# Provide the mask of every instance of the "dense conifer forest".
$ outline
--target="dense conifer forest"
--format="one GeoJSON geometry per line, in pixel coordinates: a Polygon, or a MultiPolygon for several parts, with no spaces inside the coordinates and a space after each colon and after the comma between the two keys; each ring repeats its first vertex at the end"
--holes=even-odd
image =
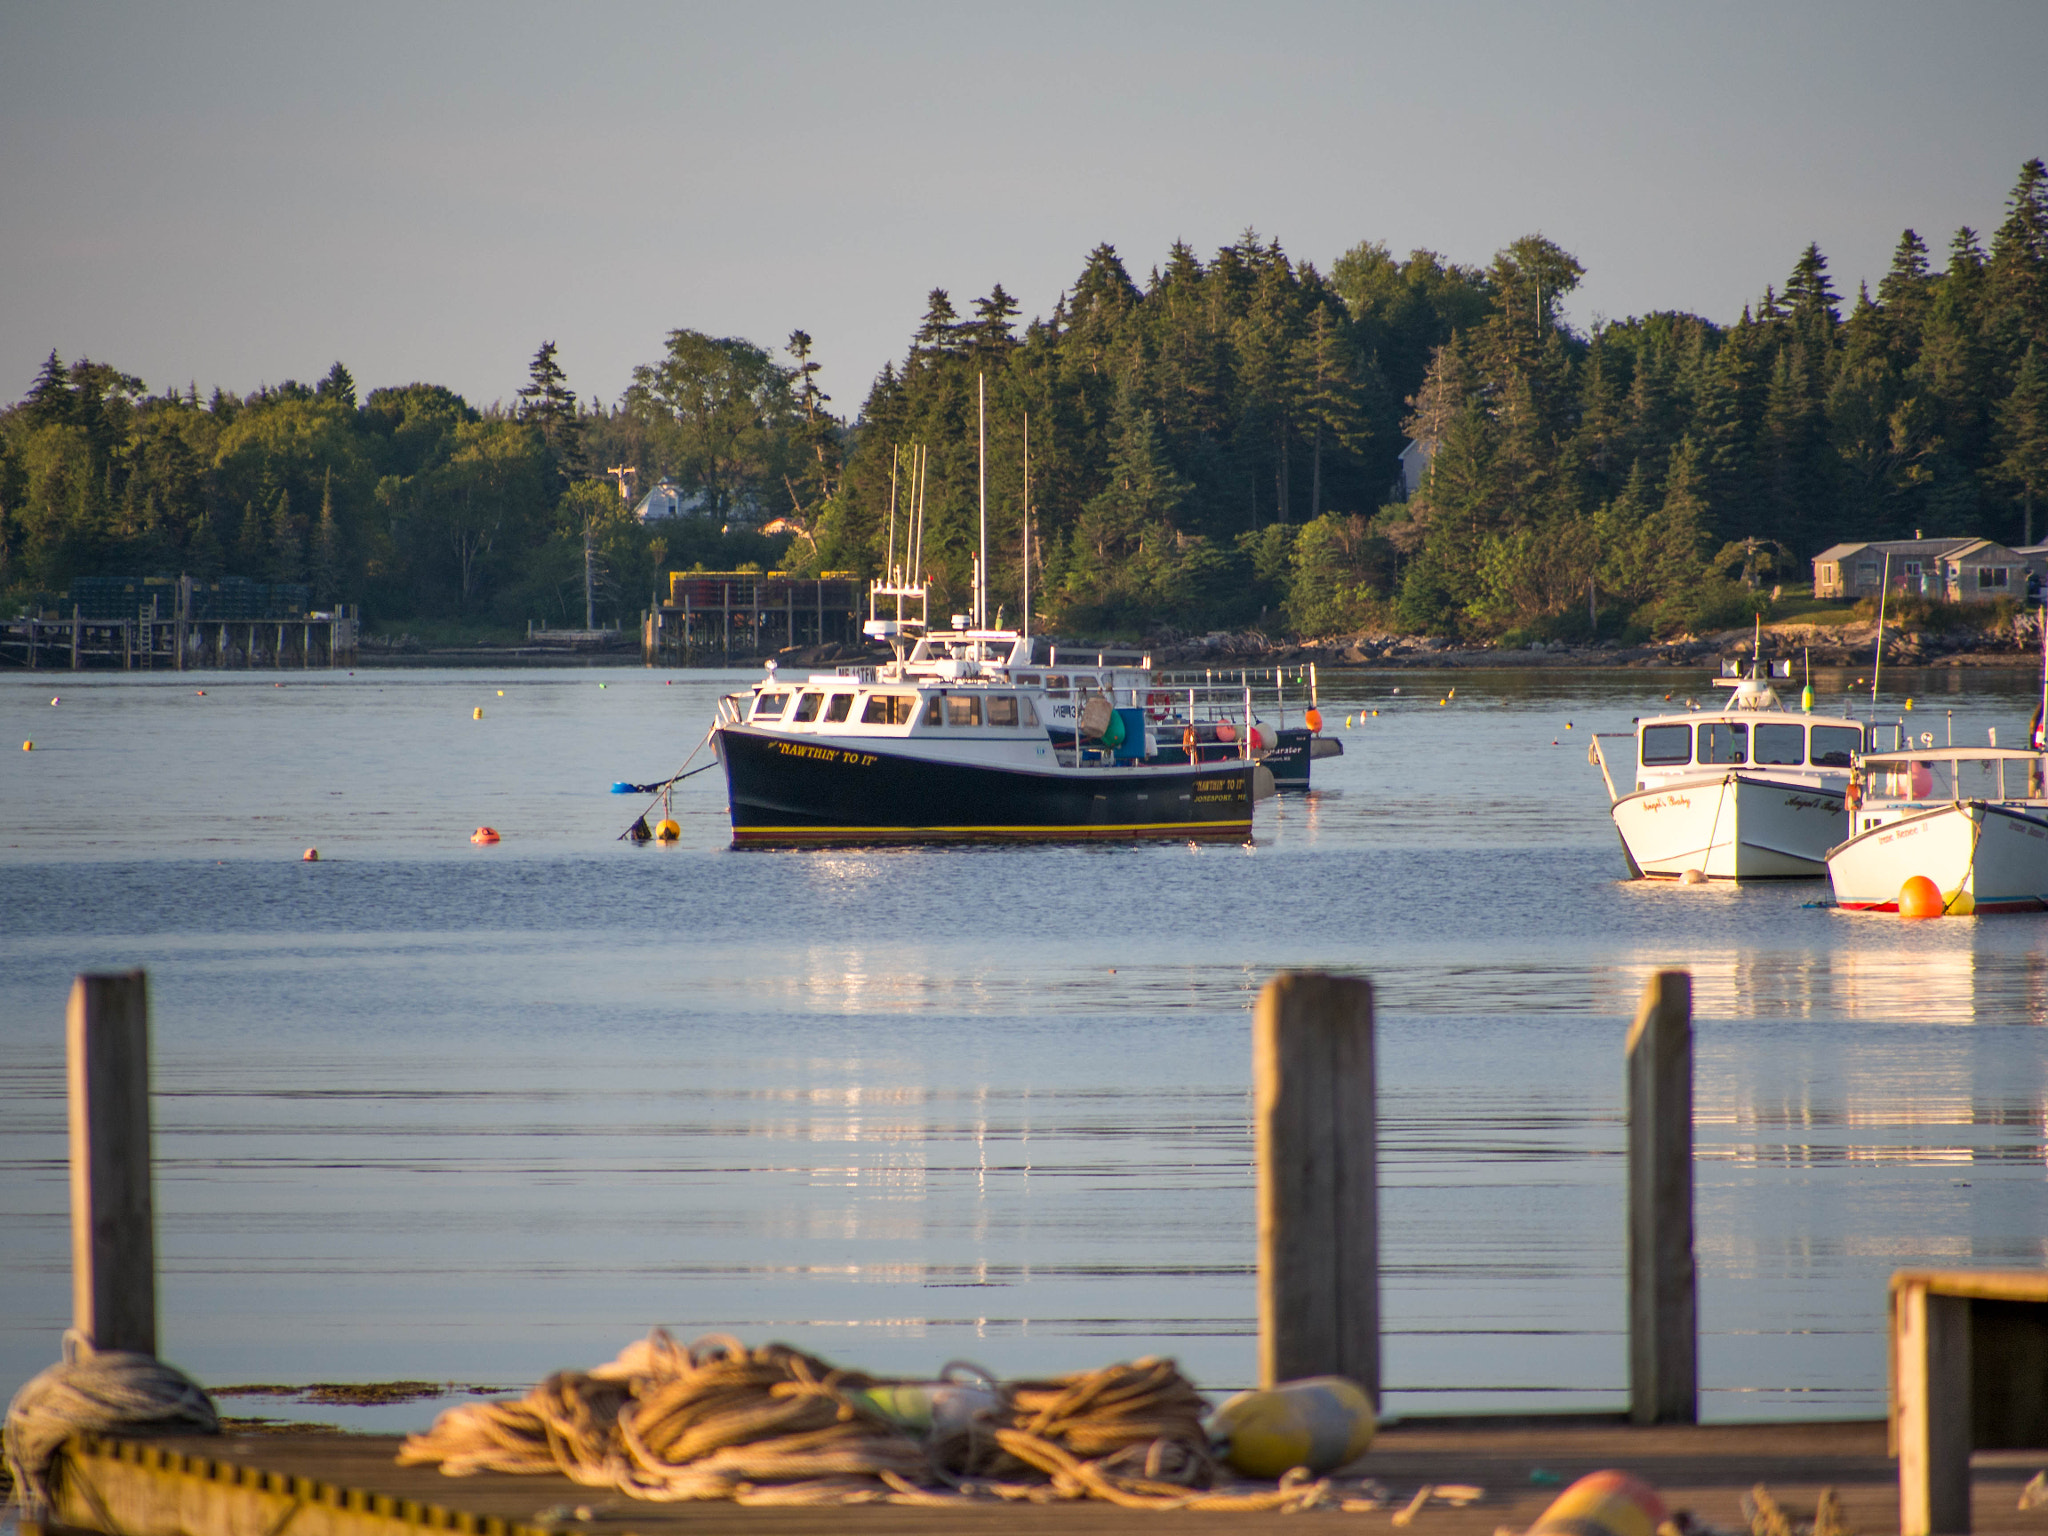
{"type": "Polygon", "coordinates": [[[1908,228],[1876,290],[1842,296],[1812,245],[1730,325],[1668,311],[1573,330],[1559,315],[1583,274],[1574,256],[1538,235],[1517,240],[1481,267],[1362,242],[1323,271],[1253,232],[1209,257],[1177,244],[1139,278],[1110,246],[1098,246],[1049,315],[1026,322],[999,283],[963,307],[937,289],[901,361],[887,365],[849,419],[818,388],[813,338],[798,329],[775,353],[751,341],[678,328],[615,404],[579,400],[546,342],[510,402],[482,408],[427,382],[360,391],[345,365],[248,394],[152,387],[113,364],[50,355],[23,399],[0,413],[0,607],[50,604],[75,576],[169,574],[307,583],[316,603],[359,601],[374,626],[581,624],[585,537],[596,548],[601,617],[634,621],[666,569],[880,570],[895,498],[899,544],[913,448],[921,451],[935,613],[963,606],[977,533],[976,388],[987,388],[992,601],[1017,616],[1027,556],[1038,624],[1092,634],[1251,628],[1316,637],[1371,628],[1510,638],[1663,633],[1742,619],[1807,582],[1809,558],[1836,539],[1972,533],[2017,545],[2048,537],[2048,167],[2028,161],[1989,240],[1964,227],[1938,252],[1908,228]],[[605,471],[637,468],[637,495],[667,475],[684,495],[685,516],[640,524],[605,471]],[[1431,449],[1414,495],[1402,497],[1400,452],[1411,438],[1431,449]],[[1023,536],[1026,425],[1031,466],[1029,550],[1023,536]]]}

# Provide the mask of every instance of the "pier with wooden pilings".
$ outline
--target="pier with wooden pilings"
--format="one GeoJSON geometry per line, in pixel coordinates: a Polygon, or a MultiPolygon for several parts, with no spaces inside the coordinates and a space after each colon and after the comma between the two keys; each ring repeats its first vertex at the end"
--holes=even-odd
{"type": "Polygon", "coordinates": [[[643,623],[642,650],[646,665],[717,665],[775,654],[778,650],[830,644],[862,644],[859,585],[849,573],[830,573],[817,577],[796,577],[777,572],[672,572],[667,600],[648,610],[643,623]]]}
{"type": "MultiPolygon", "coordinates": [[[[1348,1518],[1428,1536],[1487,1536],[1529,1530],[1564,1485],[1596,1469],[1619,1468],[1648,1483],[1697,1530],[1814,1535],[2013,1536],[2042,1529],[2029,1479],[2048,1457],[2048,1271],[1900,1272],[1893,1282],[1891,1420],[1697,1425],[1697,1321],[1692,1234],[1691,989],[1682,971],[1654,975],[1627,1040],[1630,1412],[1405,1418],[1386,1426],[1347,1473],[1375,1478],[1387,1496],[1348,1518]]],[[[1115,1533],[1194,1525],[1215,1532],[1288,1531],[1327,1516],[1257,1512],[1171,1513],[1078,1501],[962,1505],[649,1503],[553,1474],[444,1476],[430,1467],[398,1465],[398,1437],[331,1434],[155,1434],[98,1430],[71,1434],[47,1471],[50,1500],[21,1529],[128,1536],[385,1536],[432,1531],[541,1536],[571,1531],[816,1533],[945,1531],[1115,1533]]],[[[1253,1029],[1261,1379],[1343,1372],[1376,1389],[1380,1370],[1377,1089],[1373,991],[1363,979],[1302,973],[1278,975],[1260,995],[1253,1029]]],[[[78,978],[69,1026],[75,1333],[91,1344],[153,1350],[156,1306],[150,1187],[147,1007],[142,975],[78,978]]],[[[1617,1536],[1612,1527],[1567,1520],[1555,1530],[1617,1536]]]]}
{"type": "Polygon", "coordinates": [[[150,613],[130,618],[87,618],[75,609],[69,618],[28,617],[0,620],[0,666],[60,670],[116,669],[120,670],[274,668],[331,668],[355,663],[359,621],[352,607],[341,607],[290,618],[222,619],[163,618],[150,613]]]}

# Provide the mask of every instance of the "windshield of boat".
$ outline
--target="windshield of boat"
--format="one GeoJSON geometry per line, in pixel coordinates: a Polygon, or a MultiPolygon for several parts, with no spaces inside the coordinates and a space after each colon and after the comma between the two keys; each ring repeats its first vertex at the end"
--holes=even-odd
{"type": "Polygon", "coordinates": [[[775,691],[764,691],[757,696],[751,717],[758,720],[780,718],[784,712],[791,694],[785,690],[775,691]]]}
{"type": "Polygon", "coordinates": [[[1745,763],[1749,726],[1745,723],[1716,720],[1703,722],[1696,728],[1697,762],[1703,765],[1739,765],[1745,763]]]}
{"type": "Polygon", "coordinates": [[[1647,767],[1676,766],[1688,764],[1691,760],[1691,732],[1687,726],[1680,724],[1663,724],[1647,726],[1642,733],[1640,763],[1647,767]]]}
{"type": "Polygon", "coordinates": [[[1851,766],[1852,754],[1862,749],[1862,729],[1856,726],[1834,726],[1814,725],[1811,731],[1811,761],[1815,766],[1845,768],[1851,766]]]}

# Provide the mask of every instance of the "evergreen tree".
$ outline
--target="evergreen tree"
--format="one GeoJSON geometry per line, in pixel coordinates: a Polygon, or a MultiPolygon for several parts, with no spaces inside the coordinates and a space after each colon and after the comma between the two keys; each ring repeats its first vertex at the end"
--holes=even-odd
{"type": "Polygon", "coordinates": [[[2048,345],[2048,167],[2037,157],[2025,163],[2008,204],[2008,215],[1996,233],[1985,270],[1989,327],[2008,357],[2016,362],[2029,345],[2048,345]]]}
{"type": "Polygon", "coordinates": [[[921,352],[941,356],[955,356],[961,351],[960,336],[961,324],[945,289],[935,288],[928,293],[927,310],[914,339],[913,356],[921,352]]]}
{"type": "Polygon", "coordinates": [[[1996,409],[1999,455],[1993,473],[2016,490],[2022,501],[2022,543],[2031,546],[2034,538],[2034,510],[2036,501],[2048,495],[2048,359],[2041,344],[2030,345],[2019,368],[2012,393],[1996,409]]]}
{"type": "Polygon", "coordinates": [[[552,340],[544,342],[530,363],[528,384],[519,390],[519,419],[537,428],[560,483],[568,484],[583,476],[587,470],[582,443],[582,420],[578,412],[576,394],[567,387],[565,374],[556,361],[557,346],[552,340]]]}
{"type": "Polygon", "coordinates": [[[24,407],[24,418],[33,426],[44,426],[66,422],[71,419],[73,402],[68,374],[56,351],[52,349],[32,385],[24,407]]]}
{"type": "Polygon", "coordinates": [[[334,401],[352,410],[358,405],[355,381],[347,368],[338,359],[315,390],[317,398],[334,401]]]}

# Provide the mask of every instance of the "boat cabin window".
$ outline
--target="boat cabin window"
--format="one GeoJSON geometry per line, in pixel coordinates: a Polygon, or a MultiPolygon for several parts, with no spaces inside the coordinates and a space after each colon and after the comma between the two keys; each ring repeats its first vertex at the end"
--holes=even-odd
{"type": "Polygon", "coordinates": [[[1045,681],[1045,687],[1049,692],[1064,693],[1070,689],[1070,678],[1064,674],[1053,673],[1046,676],[1045,681]]]}
{"type": "Polygon", "coordinates": [[[1688,764],[1691,759],[1690,728],[1681,724],[1650,725],[1643,730],[1640,753],[1642,766],[1671,766],[1688,764]]]}
{"type": "Polygon", "coordinates": [[[765,691],[757,695],[752,714],[753,719],[776,719],[782,717],[791,694],[786,691],[765,691]]]}
{"type": "Polygon", "coordinates": [[[863,709],[862,724],[903,725],[910,723],[915,703],[914,695],[876,693],[869,696],[863,709]]]}
{"type": "Polygon", "coordinates": [[[1039,721],[1030,698],[1024,697],[1019,700],[1022,724],[1029,727],[1037,727],[1039,721]]]}
{"type": "Polygon", "coordinates": [[[812,722],[816,720],[825,696],[819,691],[806,691],[799,698],[795,712],[792,717],[793,721],[800,723],[812,722]]]}
{"type": "Polygon", "coordinates": [[[1758,764],[1799,766],[1805,763],[1805,728],[1797,724],[1760,723],[1755,727],[1753,761],[1758,764]]]}
{"type": "Polygon", "coordinates": [[[944,709],[944,695],[933,695],[928,702],[923,717],[923,726],[928,727],[937,727],[943,725],[944,709]]]}
{"type": "Polygon", "coordinates": [[[1073,680],[1075,688],[1083,690],[1091,689],[1097,686],[1098,681],[1097,677],[1086,675],[1076,675],[1073,680]]]}
{"type": "Polygon", "coordinates": [[[1851,754],[1862,750],[1862,732],[1858,726],[1812,726],[1810,761],[1814,766],[1847,768],[1851,766],[1851,754]]]}
{"type": "Polygon", "coordinates": [[[824,714],[825,722],[845,722],[849,717],[854,696],[850,693],[832,693],[824,714]]]}
{"type": "Polygon", "coordinates": [[[1043,680],[1039,674],[1021,674],[1018,678],[1019,685],[1033,687],[1039,686],[1043,680]]]}
{"type": "Polygon", "coordinates": [[[1740,765],[1746,761],[1748,727],[1746,723],[1714,721],[1701,723],[1696,729],[1697,763],[1704,765],[1740,765]]]}
{"type": "Polygon", "coordinates": [[[981,725],[981,699],[978,695],[962,694],[947,694],[945,698],[947,725],[956,727],[981,725]]]}
{"type": "Polygon", "coordinates": [[[1010,695],[990,695],[987,701],[987,717],[989,726],[1016,726],[1018,722],[1017,698],[1010,695]]]}

